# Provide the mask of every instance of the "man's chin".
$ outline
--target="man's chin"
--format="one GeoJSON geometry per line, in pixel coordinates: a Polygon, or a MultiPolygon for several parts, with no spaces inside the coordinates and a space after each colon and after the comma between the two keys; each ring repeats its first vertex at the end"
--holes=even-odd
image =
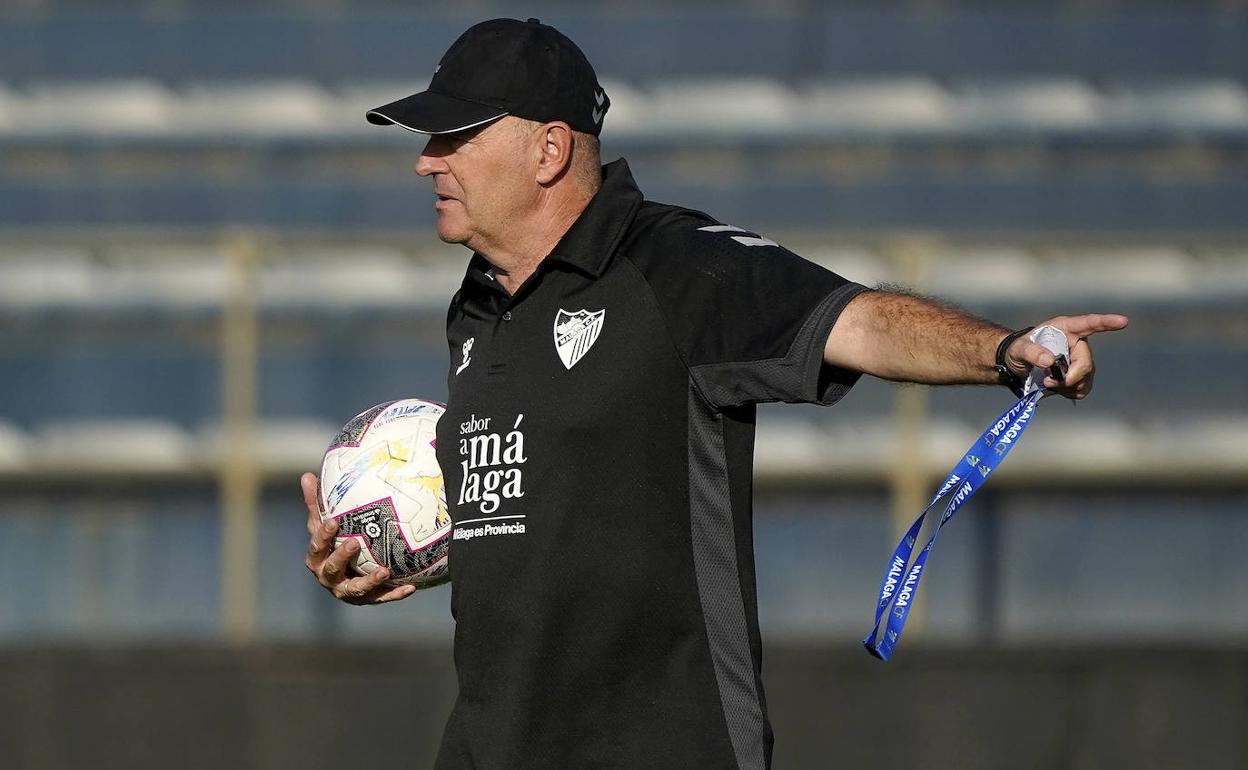
{"type": "Polygon", "coordinates": [[[446,243],[465,244],[471,235],[464,229],[444,226],[440,217],[437,229],[437,234],[440,240],[446,243]]]}

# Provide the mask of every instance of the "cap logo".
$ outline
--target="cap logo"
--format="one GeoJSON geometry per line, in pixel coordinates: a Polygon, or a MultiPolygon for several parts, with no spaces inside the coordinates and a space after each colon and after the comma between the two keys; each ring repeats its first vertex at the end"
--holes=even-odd
{"type": "Polygon", "coordinates": [[[595,124],[601,123],[605,110],[603,107],[606,95],[602,89],[595,89],[594,96],[597,105],[592,111],[592,119],[595,124]]]}

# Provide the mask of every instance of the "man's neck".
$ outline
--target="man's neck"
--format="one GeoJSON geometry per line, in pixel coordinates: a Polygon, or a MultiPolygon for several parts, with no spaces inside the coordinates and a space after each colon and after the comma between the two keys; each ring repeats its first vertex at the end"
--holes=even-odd
{"type": "Polygon", "coordinates": [[[474,249],[494,267],[494,277],[508,294],[515,294],[520,287],[536,270],[538,266],[550,253],[583,212],[596,192],[598,188],[559,198],[549,197],[506,237],[474,249]]]}

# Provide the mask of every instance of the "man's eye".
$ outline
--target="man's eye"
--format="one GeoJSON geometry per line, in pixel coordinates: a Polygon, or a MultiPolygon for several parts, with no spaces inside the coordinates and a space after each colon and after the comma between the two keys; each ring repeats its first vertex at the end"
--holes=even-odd
{"type": "Polygon", "coordinates": [[[451,152],[455,151],[466,142],[463,137],[451,135],[442,135],[438,137],[437,146],[444,151],[451,152]]]}

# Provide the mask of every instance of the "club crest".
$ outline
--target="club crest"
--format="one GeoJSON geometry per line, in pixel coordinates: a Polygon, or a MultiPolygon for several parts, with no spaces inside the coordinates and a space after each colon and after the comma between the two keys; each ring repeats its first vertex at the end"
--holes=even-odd
{"type": "Polygon", "coordinates": [[[556,315],[553,331],[556,350],[565,367],[570,370],[588,351],[594,344],[602,329],[606,309],[596,311],[580,310],[573,313],[561,309],[556,315]]]}

